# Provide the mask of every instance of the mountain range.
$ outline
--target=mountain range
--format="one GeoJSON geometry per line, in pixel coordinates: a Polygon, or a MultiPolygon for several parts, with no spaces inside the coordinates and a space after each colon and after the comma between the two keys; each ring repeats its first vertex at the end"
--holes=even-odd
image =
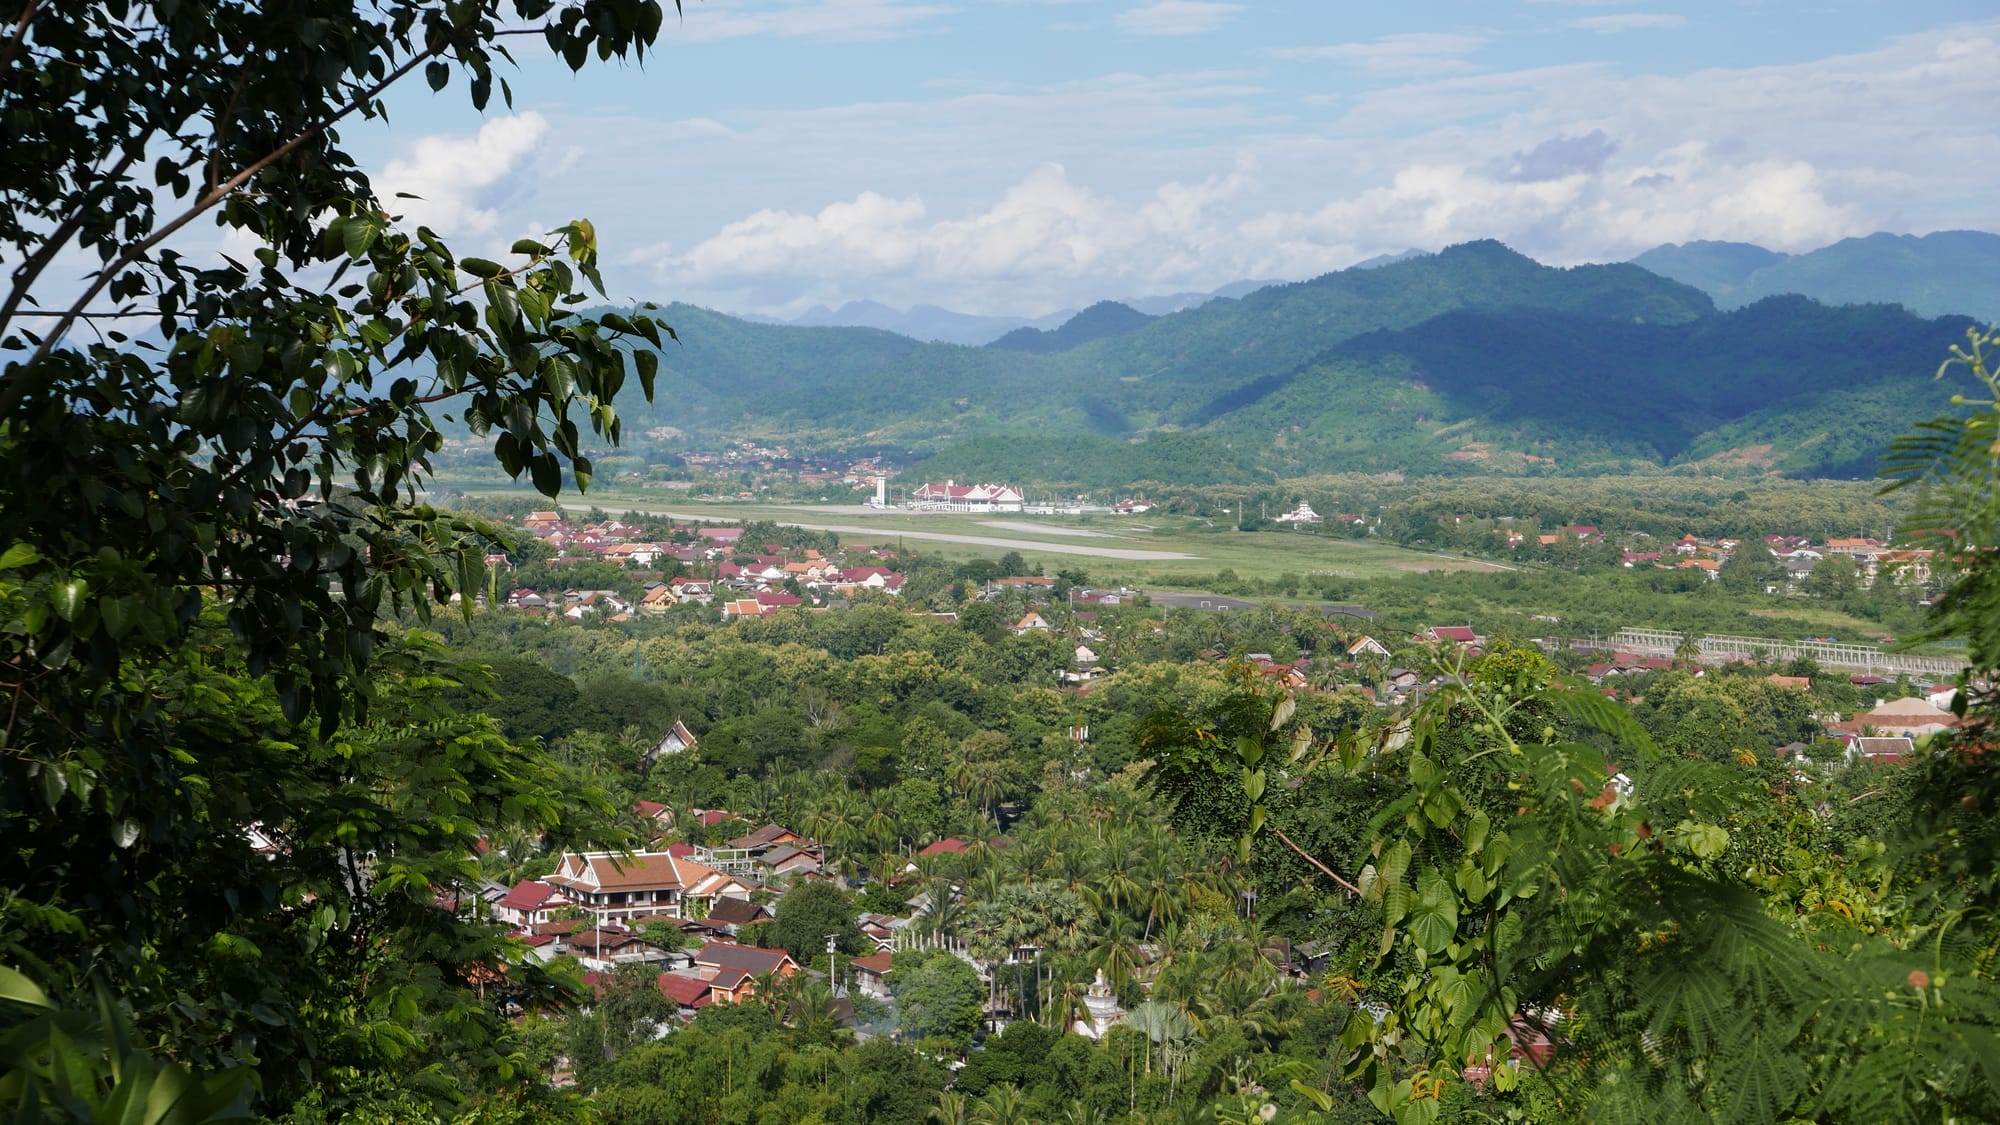
{"type": "MultiPolygon", "coordinates": [[[[854,300],[833,309],[818,305],[788,320],[751,314],[740,317],[751,322],[806,327],[865,327],[881,329],[919,340],[975,346],[985,345],[1024,327],[1041,331],[1057,329],[1080,314],[1073,307],[1037,317],[984,315],[964,313],[925,303],[901,310],[872,300],[854,300]]],[[[1220,297],[1238,297],[1275,282],[1247,280],[1230,283],[1210,292],[1183,292],[1114,301],[1147,316],[1159,316],[1183,310],[1220,297]]]]}
{"type": "MultiPolygon", "coordinates": [[[[1946,409],[1950,392],[1931,381],[1939,361],[1973,322],[1961,317],[1928,318],[1892,304],[1831,305],[1789,294],[1722,309],[1704,289],[1628,263],[1554,269],[1489,240],[1213,299],[1161,316],[1107,301],[1050,330],[1030,329],[983,347],[921,342],[876,328],[761,325],[682,304],[663,311],[683,342],[664,349],[657,402],[628,411],[628,434],[670,425],[700,441],[739,436],[817,449],[882,450],[926,458],[918,475],[1087,486],[1268,480],[1336,471],[1484,474],[1592,473],[1666,467],[1815,477],[1871,474],[1887,437],[1946,409]]],[[[1738,243],[1671,248],[1708,285],[1736,284],[1796,261],[1738,243]]]]}
{"type": "Polygon", "coordinates": [[[1654,248],[1632,260],[1644,268],[1705,290],[1724,309],[1740,307],[1773,295],[1801,294],[1829,304],[1899,303],[1924,316],[1967,315],[1989,324],[2000,320],[2000,235],[1960,229],[1919,236],[1882,233],[1848,239],[1802,254],[1788,255],[1746,243],[1700,241],[1654,248]]]}

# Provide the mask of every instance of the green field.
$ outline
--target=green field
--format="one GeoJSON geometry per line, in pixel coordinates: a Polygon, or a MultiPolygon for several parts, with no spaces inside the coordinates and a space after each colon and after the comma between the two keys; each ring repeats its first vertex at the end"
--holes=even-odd
{"type": "MultiPolygon", "coordinates": [[[[1120,581],[1158,588],[1199,588],[1203,580],[1226,568],[1246,580],[1324,574],[1363,578],[1426,572],[1505,569],[1501,564],[1411,550],[1383,543],[1286,532],[1245,532],[1182,516],[1076,516],[976,515],[871,510],[852,505],[698,503],[643,493],[592,489],[588,503],[609,512],[637,511],[716,521],[757,520],[836,530],[844,543],[895,544],[956,558],[997,557],[1014,550],[1049,574],[1060,568],[1083,569],[1099,584],[1120,581]]],[[[492,499],[534,499],[530,491],[473,487],[469,492],[492,499]]]]}

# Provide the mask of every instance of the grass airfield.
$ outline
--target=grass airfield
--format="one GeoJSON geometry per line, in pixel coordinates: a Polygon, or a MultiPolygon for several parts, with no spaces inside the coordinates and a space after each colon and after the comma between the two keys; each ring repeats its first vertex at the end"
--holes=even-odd
{"type": "MultiPolygon", "coordinates": [[[[988,515],[879,510],[853,504],[705,503],[613,489],[593,489],[585,503],[566,502],[565,507],[667,515],[677,520],[720,522],[762,520],[836,532],[844,544],[897,544],[954,558],[999,557],[1013,550],[1048,573],[1064,568],[1083,569],[1096,585],[1118,580],[1162,588],[1196,588],[1219,571],[1231,570],[1244,579],[1329,574],[1359,578],[1427,572],[1510,569],[1498,563],[1411,550],[1384,543],[1286,531],[1243,532],[1226,525],[1185,516],[1137,515],[1032,516],[1012,513],[988,515]]],[[[467,491],[496,499],[535,499],[532,491],[472,486],[467,491]]]]}

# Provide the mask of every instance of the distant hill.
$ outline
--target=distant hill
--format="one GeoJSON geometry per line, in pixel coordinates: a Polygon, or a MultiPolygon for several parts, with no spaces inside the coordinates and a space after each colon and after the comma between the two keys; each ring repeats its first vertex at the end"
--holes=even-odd
{"type": "Polygon", "coordinates": [[[1465,474],[1584,473],[1686,464],[1723,471],[1855,476],[1869,473],[1886,438],[1946,408],[1929,375],[1968,322],[1926,319],[1888,304],[1832,307],[1789,295],[1722,312],[1705,292],[1630,264],[1552,268],[1488,241],[1258,290],[1156,318],[1102,303],[1055,331],[1019,336],[1044,350],[924,343],[872,329],[759,325],[680,305],[666,310],[684,343],[665,347],[658,401],[623,409],[629,434],[670,425],[701,442],[740,436],[804,448],[879,448],[935,457],[919,473],[1043,484],[1250,481],[1342,470],[1465,474]]]}
{"type": "Polygon", "coordinates": [[[933,305],[921,304],[904,311],[872,301],[860,300],[847,302],[834,311],[818,305],[788,322],[798,327],[868,327],[896,333],[918,341],[935,341],[968,345],[981,345],[1019,327],[1052,327],[1061,323],[1071,314],[1068,310],[1043,318],[988,316],[960,313],[933,305]]]}
{"type": "Polygon", "coordinates": [[[1104,301],[1091,306],[1053,330],[1046,331],[1030,327],[1017,328],[986,346],[999,349],[1042,354],[1058,352],[1096,340],[1122,335],[1139,329],[1157,318],[1115,301],[1104,301]]]}
{"type": "Polygon", "coordinates": [[[1683,244],[1669,244],[1654,248],[1632,259],[1632,263],[1661,275],[1701,289],[1723,304],[1742,290],[1757,271],[1784,262],[1790,256],[1749,243],[1714,241],[1694,241],[1683,244]]]}
{"type": "MultiPolygon", "coordinates": [[[[871,300],[855,300],[832,310],[819,305],[787,321],[765,316],[746,315],[739,318],[755,323],[809,327],[867,327],[893,332],[920,341],[982,346],[1023,327],[1052,331],[1079,314],[1073,307],[1038,317],[967,314],[924,303],[903,311],[871,300]]],[[[1239,296],[1281,282],[1246,280],[1228,284],[1208,293],[1188,292],[1141,298],[1123,298],[1116,301],[1149,316],[1161,316],[1198,306],[1218,298],[1239,296]]]]}
{"type": "Polygon", "coordinates": [[[1802,255],[1784,255],[1745,243],[1698,242],[1658,247],[1633,259],[1634,264],[1705,290],[1724,308],[1740,307],[1769,296],[1796,293],[1829,304],[1897,303],[1925,316],[1967,315],[1988,323],[2000,320],[2000,235],[1977,231],[1949,231],[1920,236],[1881,233],[1844,240],[1802,255]]]}

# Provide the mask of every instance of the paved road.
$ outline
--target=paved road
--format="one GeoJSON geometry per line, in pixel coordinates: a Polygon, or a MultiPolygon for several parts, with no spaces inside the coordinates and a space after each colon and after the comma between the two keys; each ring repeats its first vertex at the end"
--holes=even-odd
{"type": "MultiPolygon", "coordinates": [[[[899,538],[947,542],[1058,554],[1088,556],[1133,561],[1168,561],[1196,559],[1200,556],[1175,552],[1122,548],[1085,546],[1030,540],[936,532],[908,531],[853,525],[807,522],[786,517],[780,522],[805,529],[831,531],[863,537],[872,543],[899,538]]],[[[627,504],[620,500],[617,506],[626,509],[668,516],[675,519],[702,521],[711,525],[744,521],[718,518],[714,515],[627,504]]],[[[564,504],[564,510],[588,512],[593,506],[587,504],[564,504]]]]}

